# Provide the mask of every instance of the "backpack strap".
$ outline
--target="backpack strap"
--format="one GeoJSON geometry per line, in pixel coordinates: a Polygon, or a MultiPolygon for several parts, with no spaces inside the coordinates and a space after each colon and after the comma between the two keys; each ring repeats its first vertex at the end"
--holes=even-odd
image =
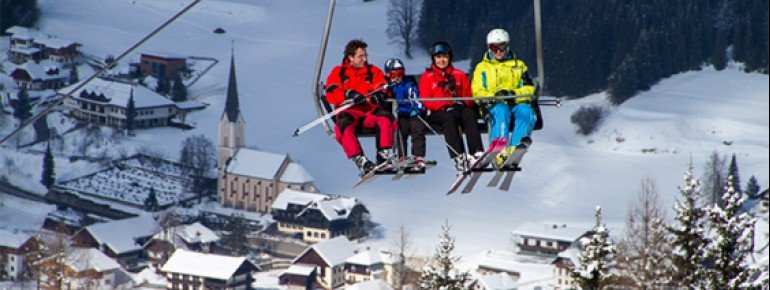
{"type": "MultiPolygon", "coordinates": [[[[342,66],[339,71],[339,73],[340,83],[344,83],[349,77],[345,74],[346,70],[346,66],[342,66]]],[[[371,84],[373,80],[373,74],[372,69],[370,64],[366,64],[367,71],[367,75],[365,81],[371,84]]]]}

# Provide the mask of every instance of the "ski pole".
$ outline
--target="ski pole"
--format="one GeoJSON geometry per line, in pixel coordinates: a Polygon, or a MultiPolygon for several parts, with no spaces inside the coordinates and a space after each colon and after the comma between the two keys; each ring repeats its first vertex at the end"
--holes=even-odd
{"type": "MultiPolygon", "coordinates": [[[[295,130],[292,136],[297,137],[312,128],[318,125],[335,116],[341,112],[355,105],[352,101],[346,101],[338,108],[333,111],[322,116],[295,130]]],[[[367,98],[373,95],[374,93],[382,91],[388,87],[384,85],[382,88],[374,90],[363,96],[367,97],[367,98]]]]}
{"type": "MultiPolygon", "coordinates": [[[[424,124],[425,124],[428,129],[435,135],[439,135],[428,122],[427,122],[419,115],[415,116],[424,124]]],[[[459,153],[453,148],[445,141],[444,140],[444,144],[457,156],[461,156],[461,154],[459,153]]]]}

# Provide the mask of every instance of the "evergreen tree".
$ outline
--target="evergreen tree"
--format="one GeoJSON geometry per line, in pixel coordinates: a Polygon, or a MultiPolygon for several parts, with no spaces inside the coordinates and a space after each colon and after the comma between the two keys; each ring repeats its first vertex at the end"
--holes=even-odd
{"type": "Polygon", "coordinates": [[[78,82],[79,80],[79,74],[78,69],[76,64],[73,64],[73,66],[70,71],[69,80],[69,84],[73,84],[78,82]]]}
{"type": "Polygon", "coordinates": [[[9,28],[13,26],[32,27],[35,25],[40,16],[40,11],[36,0],[12,1],[14,0],[0,0],[0,31],[4,32],[9,28]]]}
{"type": "Polygon", "coordinates": [[[186,87],[181,79],[182,78],[178,78],[173,82],[172,93],[172,100],[175,102],[180,102],[187,101],[188,92],[186,87]]]}
{"type": "Polygon", "coordinates": [[[622,275],[629,278],[638,287],[642,289],[658,289],[663,288],[671,283],[671,253],[670,238],[663,225],[666,218],[665,209],[663,209],[658,200],[659,194],[652,179],[647,178],[642,181],[642,185],[636,201],[628,213],[626,221],[626,235],[618,245],[618,267],[622,275]]]}
{"type": "Polygon", "coordinates": [[[743,191],[740,186],[740,180],[738,167],[737,163],[736,156],[737,155],[733,154],[731,160],[731,162],[728,168],[728,176],[732,176],[733,180],[732,181],[736,191],[742,195],[743,191]]]}
{"type": "Polygon", "coordinates": [[[14,114],[15,117],[20,120],[20,124],[24,122],[32,116],[32,107],[26,85],[22,85],[19,90],[17,94],[18,101],[14,114]]]}
{"type": "Polygon", "coordinates": [[[248,245],[248,239],[246,235],[246,226],[242,216],[232,216],[228,219],[226,227],[227,231],[223,233],[221,242],[224,247],[230,250],[232,254],[240,256],[248,254],[250,249],[248,245]]]}
{"type": "Polygon", "coordinates": [[[148,195],[144,202],[145,209],[150,211],[154,211],[158,209],[159,204],[158,201],[156,191],[151,187],[148,195]]]}
{"type": "Polygon", "coordinates": [[[160,94],[166,96],[169,94],[170,86],[169,82],[165,77],[161,76],[157,79],[157,82],[155,91],[160,94]]]}
{"type": "Polygon", "coordinates": [[[51,149],[50,143],[46,146],[46,150],[43,161],[43,168],[41,176],[41,183],[48,189],[52,188],[55,182],[56,177],[55,172],[55,163],[53,155],[51,149]]]}
{"type": "Polygon", "coordinates": [[[698,201],[702,196],[699,180],[693,177],[692,170],[692,165],[686,172],[684,177],[685,187],[679,189],[680,195],[680,199],[675,203],[674,208],[676,214],[674,218],[674,224],[666,228],[673,235],[672,246],[673,262],[674,270],[673,275],[674,281],[679,281],[681,287],[689,289],[694,289],[703,288],[703,282],[706,274],[704,269],[705,261],[705,251],[708,241],[705,235],[705,225],[704,223],[705,213],[702,209],[698,207],[698,201]]]}
{"type": "Polygon", "coordinates": [[[723,198],[723,206],[713,205],[706,208],[707,218],[714,233],[713,241],[707,251],[707,260],[711,262],[708,283],[708,289],[743,289],[752,288],[751,279],[757,271],[748,264],[752,255],[753,239],[753,231],[756,219],[749,214],[740,212],[746,198],[735,189],[732,176],[728,176],[727,186],[723,198]]]}
{"type": "Polygon", "coordinates": [[[596,217],[596,222],[595,226],[590,234],[580,239],[580,252],[578,256],[579,265],[574,268],[572,273],[573,281],[583,289],[595,290],[602,289],[608,286],[613,277],[610,271],[614,266],[616,249],[609,237],[609,231],[602,222],[601,206],[597,206],[595,215],[596,217]]]}
{"type": "Polygon", "coordinates": [[[753,175],[752,175],[749,180],[746,186],[746,192],[745,190],[746,195],[750,198],[756,198],[758,195],[761,189],[755,176],[753,175]]]}
{"type": "Polygon", "coordinates": [[[455,244],[455,239],[450,234],[451,228],[447,221],[442,227],[441,239],[433,256],[432,263],[426,266],[423,270],[419,283],[419,289],[433,289],[456,290],[469,289],[468,284],[470,280],[470,275],[466,272],[460,272],[453,266],[460,258],[453,255],[455,244]]]}
{"type": "Polygon", "coordinates": [[[135,122],[136,112],[135,104],[133,96],[133,88],[132,90],[127,104],[126,113],[126,127],[125,127],[129,135],[133,134],[135,122]]]}

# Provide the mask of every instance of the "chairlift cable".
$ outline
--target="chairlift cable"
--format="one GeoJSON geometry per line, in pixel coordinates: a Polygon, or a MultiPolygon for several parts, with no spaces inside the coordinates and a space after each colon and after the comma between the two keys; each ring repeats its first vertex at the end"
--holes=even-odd
{"type": "Polygon", "coordinates": [[[100,70],[94,73],[72,89],[59,100],[51,104],[38,114],[32,117],[25,122],[22,122],[18,128],[2,139],[0,141],[0,145],[11,139],[20,133],[24,129],[35,122],[39,119],[55,110],[60,106],[78,90],[82,88],[100,75],[106,72],[115,66],[118,62],[158,33],[184,14],[196,5],[203,0],[195,0],[183,9],[170,18],[165,22],[141,39],[117,57],[111,62],[107,64],[100,70]]]}

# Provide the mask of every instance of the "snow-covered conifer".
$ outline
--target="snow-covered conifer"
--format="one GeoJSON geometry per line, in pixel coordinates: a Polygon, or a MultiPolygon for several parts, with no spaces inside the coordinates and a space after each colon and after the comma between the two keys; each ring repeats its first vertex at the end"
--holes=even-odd
{"type": "Polygon", "coordinates": [[[469,289],[468,284],[471,276],[466,272],[460,272],[454,268],[454,264],[461,258],[453,256],[453,252],[455,247],[455,239],[450,234],[451,228],[447,222],[442,227],[441,239],[439,244],[436,249],[432,262],[424,268],[419,283],[419,289],[429,289],[454,290],[469,289]]]}
{"type": "Polygon", "coordinates": [[[756,273],[757,269],[749,265],[750,258],[753,248],[753,229],[757,219],[746,212],[740,212],[746,197],[736,190],[732,176],[728,176],[728,181],[722,200],[723,206],[713,205],[706,208],[707,219],[713,232],[713,241],[707,249],[707,258],[710,263],[710,268],[707,288],[716,289],[738,289],[751,288],[750,278],[756,273]]]}
{"type": "Polygon", "coordinates": [[[672,246],[673,250],[674,281],[678,281],[680,286],[687,288],[700,288],[701,284],[705,280],[704,260],[705,250],[707,243],[705,236],[705,226],[704,222],[705,214],[702,208],[698,208],[698,201],[702,196],[700,181],[693,176],[693,169],[691,165],[684,175],[685,186],[679,189],[681,195],[674,206],[675,213],[674,222],[667,229],[673,236],[672,246]]]}
{"type": "Polygon", "coordinates": [[[580,252],[578,256],[579,265],[573,270],[572,275],[575,282],[582,289],[601,289],[608,285],[612,279],[612,275],[611,270],[614,266],[616,250],[615,246],[609,238],[609,231],[602,222],[601,206],[597,206],[595,215],[596,217],[596,224],[592,231],[587,235],[579,240],[580,246],[580,252]]]}

